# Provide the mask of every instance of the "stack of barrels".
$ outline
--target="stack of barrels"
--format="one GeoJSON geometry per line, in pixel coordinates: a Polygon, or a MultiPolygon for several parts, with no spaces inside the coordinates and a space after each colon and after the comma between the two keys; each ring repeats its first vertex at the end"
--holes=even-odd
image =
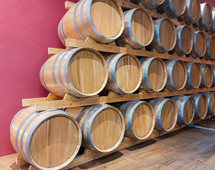
{"type": "MultiPolygon", "coordinates": [[[[110,105],[105,103],[92,106],[69,108],[62,110],[49,110],[36,112],[34,106],[22,109],[13,118],[10,128],[10,136],[13,147],[22,158],[39,169],[59,169],[66,168],[76,156],[81,146],[99,152],[105,153],[113,151],[119,146],[125,136],[138,140],[146,140],[155,129],[161,132],[171,131],[176,125],[190,125],[194,119],[205,119],[208,113],[215,116],[215,92],[198,94],[176,96],[169,98],[156,98],[148,101],[136,100],[110,105]]],[[[65,45],[68,38],[83,40],[90,38],[99,43],[110,43],[115,41],[118,46],[130,47],[138,50],[143,48],[150,49],[156,49],[159,53],[174,52],[178,55],[184,55],[196,58],[215,59],[215,52],[214,47],[215,39],[213,35],[206,37],[203,30],[215,33],[214,16],[208,4],[200,4],[198,0],[145,0],[138,0],[145,8],[154,9],[161,13],[166,13],[169,18],[153,19],[142,7],[124,11],[116,0],[81,0],[70,9],[61,20],[58,27],[58,34],[61,42],[65,45]],[[175,26],[170,18],[177,18],[184,21],[185,25],[175,26]],[[199,31],[192,31],[189,25],[199,26],[199,31]]],[[[173,91],[211,87],[215,85],[215,67],[211,65],[192,62],[184,62],[180,60],[175,60],[173,55],[172,60],[163,60],[158,57],[145,57],[147,56],[137,57],[129,53],[112,54],[108,53],[101,53],[92,48],[85,47],[68,49],[52,56],[42,66],[40,72],[40,81],[44,88],[54,95],[62,98],[67,94],[77,98],[86,98],[112,91],[119,96],[143,91],[148,93],[157,92],[164,90],[173,91]]]]}

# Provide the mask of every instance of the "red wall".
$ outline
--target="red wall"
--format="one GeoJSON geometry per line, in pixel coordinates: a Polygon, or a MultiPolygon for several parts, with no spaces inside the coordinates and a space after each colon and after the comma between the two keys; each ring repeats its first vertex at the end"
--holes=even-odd
{"type": "Polygon", "coordinates": [[[39,71],[41,66],[48,59],[47,50],[48,47],[62,47],[57,35],[57,26],[59,21],[66,11],[64,8],[64,0],[33,0],[29,1],[25,0],[8,0],[2,2],[0,6],[0,54],[1,58],[0,65],[0,104],[1,108],[0,117],[0,156],[13,153],[15,153],[10,143],[9,128],[10,123],[13,117],[22,107],[21,102],[23,98],[40,97],[45,96],[48,94],[41,85],[39,79],[39,71]]]}

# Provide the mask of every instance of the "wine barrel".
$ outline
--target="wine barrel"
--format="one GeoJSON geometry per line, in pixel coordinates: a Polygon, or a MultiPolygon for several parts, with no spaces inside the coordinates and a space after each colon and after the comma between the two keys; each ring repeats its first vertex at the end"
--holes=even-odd
{"type": "Polygon", "coordinates": [[[162,90],[165,86],[167,81],[167,69],[165,64],[164,61],[159,58],[154,57],[150,58],[145,58],[139,61],[141,62],[143,75],[142,84],[141,83],[143,90],[144,90],[148,92],[158,92],[162,90]]]}
{"type": "Polygon", "coordinates": [[[210,30],[210,31],[213,35],[215,32],[215,11],[213,9],[212,14],[212,24],[210,30]]]}
{"type": "Polygon", "coordinates": [[[93,49],[89,48],[77,48],[70,50],[61,52],[49,58],[43,66],[40,71],[40,80],[43,86],[50,92],[57,96],[63,97],[66,93],[76,97],[87,97],[92,96],[97,94],[103,90],[106,84],[108,76],[107,69],[105,61],[103,57],[100,53],[93,49]]]}
{"type": "Polygon", "coordinates": [[[213,116],[214,114],[215,116],[215,92],[209,92],[205,93],[205,94],[207,98],[208,113],[213,116]]]}
{"type": "Polygon", "coordinates": [[[185,23],[190,25],[195,23],[199,21],[201,13],[200,15],[200,4],[199,0],[187,0],[186,5],[186,9],[183,15],[183,16],[185,23]]]}
{"type": "Polygon", "coordinates": [[[13,147],[23,159],[34,166],[39,169],[60,169],[64,168],[69,164],[70,164],[77,154],[80,148],[82,137],[81,131],[79,126],[75,119],[65,112],[61,110],[49,110],[41,112],[36,112],[34,107],[28,107],[18,112],[14,117],[11,123],[10,130],[10,136],[11,142],[13,147]]]}
{"type": "Polygon", "coordinates": [[[186,66],[184,62],[180,60],[167,60],[166,63],[167,68],[168,76],[166,87],[169,90],[173,91],[182,90],[185,86],[187,82],[187,70],[186,66]]]}
{"type": "Polygon", "coordinates": [[[193,37],[193,47],[192,52],[191,54],[193,58],[198,58],[199,56],[199,58],[203,57],[206,53],[206,38],[203,32],[201,31],[195,31],[193,37]]]}
{"type": "Polygon", "coordinates": [[[158,7],[158,11],[160,12],[164,12],[166,13],[168,17],[173,18],[179,17],[180,16],[185,12],[186,8],[186,0],[165,0],[165,2],[163,4],[158,7]]]}
{"type": "Polygon", "coordinates": [[[152,133],[154,129],[155,123],[155,117],[153,109],[151,105],[145,101],[133,100],[134,101],[126,102],[119,106],[120,111],[123,113],[123,116],[125,120],[125,131],[127,136],[133,138],[140,140],[143,140],[148,138],[152,133]]]}
{"type": "Polygon", "coordinates": [[[195,104],[194,100],[192,96],[177,96],[173,98],[174,102],[175,100],[176,106],[178,113],[179,118],[178,119],[179,123],[187,125],[191,124],[192,120],[193,121],[195,114],[195,104]]]}
{"type": "Polygon", "coordinates": [[[189,26],[185,25],[181,25],[183,26],[178,26],[177,29],[177,40],[175,48],[175,52],[179,55],[181,56],[182,55],[186,55],[191,53],[193,46],[193,33],[189,26]]]}
{"type": "Polygon", "coordinates": [[[201,5],[200,3],[201,9],[201,15],[198,26],[202,29],[205,28],[203,29],[209,30],[212,25],[212,10],[209,3],[202,3],[201,5]]]}
{"type": "Polygon", "coordinates": [[[121,37],[116,41],[118,45],[123,46],[124,46],[127,44],[131,46],[132,48],[136,49],[140,49],[148,45],[152,42],[154,35],[154,26],[152,18],[143,8],[134,8],[136,9],[129,10],[124,13],[125,26],[124,31],[121,37]]]}
{"type": "Polygon", "coordinates": [[[213,83],[214,79],[213,81],[214,75],[212,66],[207,64],[203,64],[201,67],[201,77],[202,75],[201,83],[201,87],[211,87],[213,83]]]}
{"type": "Polygon", "coordinates": [[[206,115],[207,115],[208,107],[207,103],[207,99],[206,95],[202,93],[203,94],[194,94],[192,95],[195,100],[195,116],[199,119],[205,119],[206,115]]]}
{"type": "Polygon", "coordinates": [[[121,53],[119,54],[115,54],[107,56],[106,59],[108,71],[108,82],[106,88],[108,90],[112,90],[114,93],[119,94],[126,94],[135,92],[140,86],[142,79],[142,72],[140,63],[136,56],[126,53],[121,53]]]}
{"type": "Polygon", "coordinates": [[[120,111],[116,108],[112,106],[105,104],[99,104],[94,106],[86,107],[70,108],[65,111],[77,119],[80,125],[83,136],[83,144],[87,147],[93,150],[100,152],[110,152],[117,148],[121,142],[124,136],[125,128],[125,124],[124,119],[120,111]]]}
{"type": "Polygon", "coordinates": [[[159,5],[163,4],[165,0],[139,0],[144,7],[150,9],[154,9],[158,7],[159,5]]]}
{"type": "Polygon", "coordinates": [[[176,31],[175,26],[171,20],[167,18],[164,18],[160,19],[154,20],[155,28],[155,35],[153,41],[151,45],[153,47],[159,52],[165,52],[170,51],[175,47],[176,41],[176,31]]]}
{"type": "Polygon", "coordinates": [[[185,64],[187,65],[187,81],[186,88],[189,89],[195,89],[200,87],[201,83],[201,78],[202,80],[201,73],[201,68],[199,64],[194,62],[189,63],[185,64]]]}
{"type": "Polygon", "coordinates": [[[159,98],[151,101],[150,102],[152,105],[155,112],[156,118],[155,117],[156,121],[155,128],[160,131],[170,131],[175,127],[177,120],[178,115],[177,113],[176,106],[173,100],[172,99],[164,98],[159,98]]]}
{"type": "Polygon", "coordinates": [[[211,60],[215,59],[215,47],[214,49],[215,45],[215,36],[209,36],[207,39],[207,45],[205,59],[211,59],[211,60]]]}
{"type": "Polygon", "coordinates": [[[103,43],[109,43],[113,41],[119,37],[122,33],[124,28],[123,12],[120,5],[119,5],[118,1],[114,0],[83,0],[72,6],[64,16],[60,22],[58,28],[58,34],[61,41],[64,45],[67,38],[79,39],[84,40],[89,37],[98,42],[103,43]]]}

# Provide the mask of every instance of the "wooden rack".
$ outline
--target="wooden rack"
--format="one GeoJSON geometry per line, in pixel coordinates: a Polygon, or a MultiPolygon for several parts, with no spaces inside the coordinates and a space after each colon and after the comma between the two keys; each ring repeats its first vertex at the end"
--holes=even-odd
{"type": "MultiPolygon", "coordinates": [[[[141,100],[162,97],[169,97],[178,95],[182,95],[212,91],[215,91],[215,86],[210,88],[194,89],[190,90],[174,91],[172,92],[168,91],[152,93],[148,93],[141,91],[135,94],[118,95],[111,93],[107,96],[97,96],[86,98],[76,98],[69,95],[65,95],[64,98],[60,98],[51,94],[51,93],[46,97],[41,98],[37,98],[23,99],[21,104],[25,107],[35,105],[37,111],[40,111],[50,109],[55,109],[73,107],[85,106],[106,103],[111,103],[122,102],[139,99],[141,100]]],[[[64,50],[73,48],[78,47],[88,47],[93,48],[101,52],[116,53],[123,53],[127,52],[140,57],[158,57],[162,59],[178,59],[187,62],[194,62],[204,64],[208,64],[215,65],[215,61],[213,61],[202,59],[196,59],[191,57],[183,56],[179,56],[176,54],[163,53],[159,53],[155,51],[147,51],[146,49],[136,50],[128,46],[122,47],[117,46],[113,43],[109,44],[100,44],[95,42],[88,38],[86,41],[81,40],[69,39],[66,40],[66,49],[56,48],[48,48],[48,54],[53,55],[58,53],[64,50]]],[[[155,129],[152,135],[148,139],[144,140],[137,140],[125,137],[123,141],[117,149],[110,153],[101,153],[86,149],[82,155],[77,156],[67,168],[72,168],[91,161],[105,156],[118,151],[129,147],[143,142],[150,139],[169,133],[170,132],[160,132],[155,129]]],[[[139,7],[143,5],[134,4],[127,0],[118,0],[122,7],[127,9],[139,7]]],[[[155,10],[150,10],[146,9],[147,11],[152,17],[157,18],[167,17],[166,14],[160,14],[155,10]]],[[[66,0],[65,4],[65,8],[68,9],[75,4],[66,0]]],[[[16,165],[21,165],[26,164],[26,162],[19,157],[16,165]]],[[[183,25],[186,23],[176,20],[172,20],[175,25],[183,25]]],[[[175,131],[181,128],[185,127],[185,125],[177,125],[171,132],[175,131]]],[[[200,120],[194,120],[192,124],[202,121],[200,120]]],[[[192,26],[191,27],[192,30],[197,30],[199,29],[192,26]]],[[[207,35],[210,35],[209,31],[204,33],[207,35]]],[[[207,119],[212,118],[212,116],[207,116],[207,119]]],[[[33,167],[30,168],[34,169],[33,167]]]]}

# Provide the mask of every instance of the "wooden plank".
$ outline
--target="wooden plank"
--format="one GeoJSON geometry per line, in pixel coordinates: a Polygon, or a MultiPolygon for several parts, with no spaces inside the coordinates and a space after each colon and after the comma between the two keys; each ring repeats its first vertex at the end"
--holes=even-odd
{"type": "Polygon", "coordinates": [[[69,10],[75,3],[69,1],[65,1],[65,9],[69,10]]]}
{"type": "Polygon", "coordinates": [[[51,109],[58,109],[62,108],[75,107],[92,105],[106,103],[111,103],[122,102],[140,99],[141,100],[145,99],[149,99],[161,97],[169,97],[173,96],[189,94],[206,92],[209,91],[215,91],[215,87],[210,87],[212,88],[195,89],[189,90],[175,91],[171,92],[167,91],[165,92],[161,92],[149,93],[141,92],[138,94],[117,95],[109,96],[103,96],[97,97],[99,96],[87,98],[80,98],[82,99],[75,98],[60,100],[51,100],[42,98],[28,99],[23,99],[25,106],[30,106],[34,104],[36,108],[37,111],[39,111],[51,109]]]}
{"type": "Polygon", "coordinates": [[[34,105],[35,102],[46,101],[60,100],[62,99],[58,97],[54,95],[53,96],[50,92],[49,95],[47,97],[37,98],[22,99],[22,106],[24,107],[34,105]]]}
{"type": "Polygon", "coordinates": [[[53,48],[49,47],[48,49],[48,53],[49,55],[53,55],[63,51],[67,49],[57,48],[53,48]]]}
{"type": "Polygon", "coordinates": [[[95,42],[89,42],[81,40],[71,39],[67,39],[66,42],[66,44],[68,48],[77,47],[85,47],[94,48],[94,49],[102,52],[119,53],[124,53],[126,52],[132,54],[136,56],[143,57],[158,57],[164,59],[177,59],[188,62],[194,62],[199,63],[210,64],[215,65],[215,61],[201,59],[197,58],[197,59],[190,57],[183,56],[179,56],[176,54],[175,53],[173,54],[172,55],[167,52],[165,53],[159,53],[156,51],[150,52],[152,51],[146,51],[145,49],[137,50],[133,49],[129,47],[122,47],[111,45],[100,44],[95,42]]]}

